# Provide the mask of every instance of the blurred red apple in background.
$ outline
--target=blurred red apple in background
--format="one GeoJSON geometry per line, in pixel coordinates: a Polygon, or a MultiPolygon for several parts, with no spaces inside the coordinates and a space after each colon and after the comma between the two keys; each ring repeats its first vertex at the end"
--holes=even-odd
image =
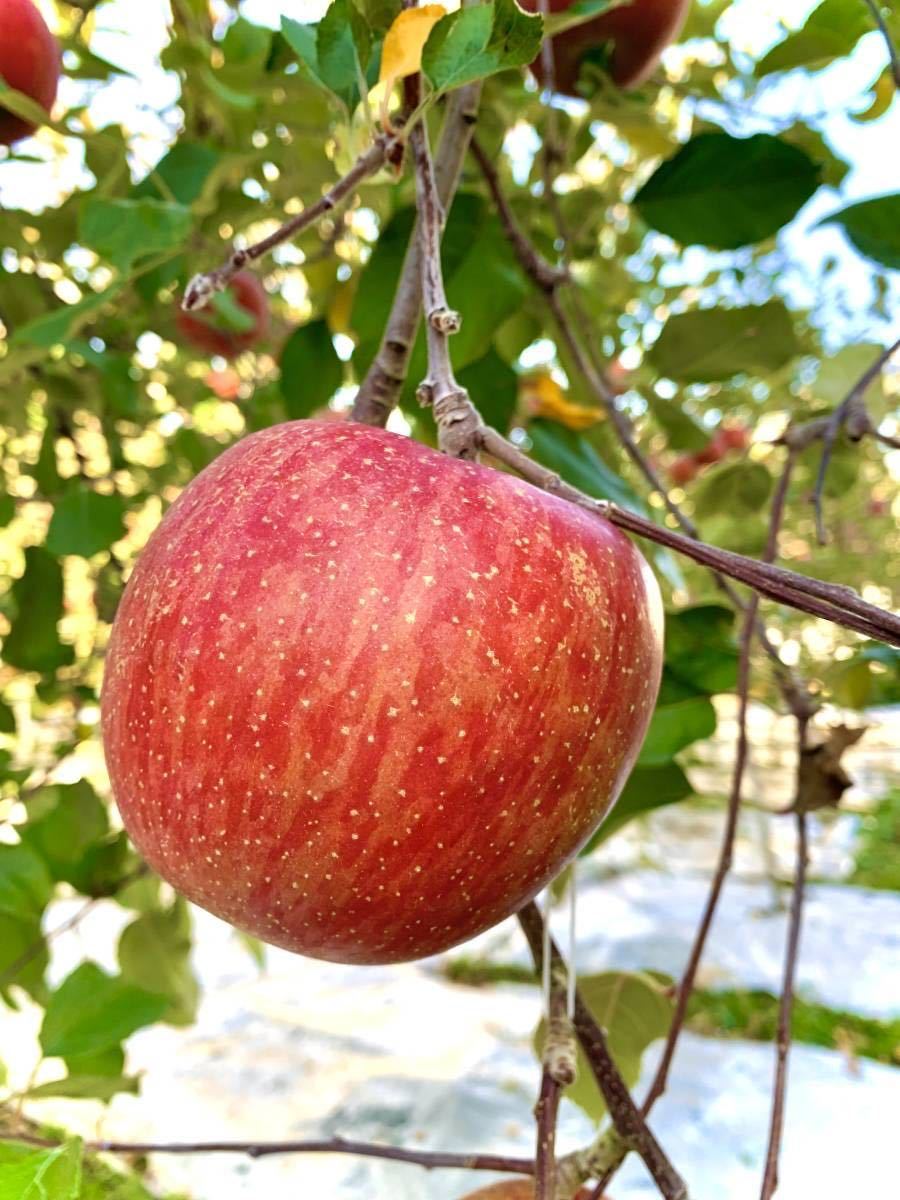
{"type": "MultiPolygon", "coordinates": [[[[555,88],[560,93],[577,96],[576,86],[583,58],[588,51],[612,42],[609,68],[612,79],[622,89],[634,88],[647,80],[655,69],[665,48],[677,39],[685,22],[691,0],[633,0],[561,33],[552,38],[555,88]]],[[[571,7],[573,0],[549,0],[550,13],[564,13],[571,7]]],[[[540,83],[545,83],[542,61],[540,55],[530,67],[540,83]]],[[[521,7],[530,12],[540,11],[539,0],[520,0],[521,7]]]]}
{"type": "Polygon", "coordinates": [[[697,461],[693,455],[683,455],[676,459],[669,467],[669,475],[673,484],[682,487],[693,480],[699,472],[697,461]]]}
{"type": "Polygon", "coordinates": [[[509,475],[443,456],[409,439],[359,425],[302,421],[272,427],[245,439],[217,459],[181,495],[147,545],[127,586],[111,635],[102,699],[104,741],[113,788],[127,829],[151,865],[188,898],[265,940],[314,957],[358,963],[411,960],[449,948],[512,914],[549,882],[579,850],[618,795],[638,753],[654,706],[661,670],[662,609],[656,581],[635,546],[614,527],[509,475]]]}
{"type": "Polygon", "coordinates": [[[269,323],[269,305],[268,296],[259,278],[250,271],[239,271],[231,280],[226,291],[237,307],[248,315],[252,322],[247,329],[228,328],[227,320],[214,309],[215,300],[206,308],[196,312],[185,312],[179,307],[176,320],[179,331],[190,344],[206,352],[230,358],[253,346],[266,335],[269,323]]]}
{"type": "MultiPolygon", "coordinates": [[[[56,96],[61,67],[59,46],[32,0],[0,0],[0,76],[8,86],[28,96],[49,112],[56,96]]],[[[5,109],[0,108],[0,144],[10,145],[34,132],[35,125],[18,117],[5,109]]]]}

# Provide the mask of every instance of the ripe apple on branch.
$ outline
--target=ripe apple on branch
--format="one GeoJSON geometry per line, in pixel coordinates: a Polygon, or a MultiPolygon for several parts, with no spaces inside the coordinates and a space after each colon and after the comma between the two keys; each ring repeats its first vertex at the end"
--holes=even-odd
{"type": "MultiPolygon", "coordinates": [[[[586,58],[608,47],[608,71],[615,85],[624,90],[635,88],[646,81],[655,69],[665,48],[678,38],[687,16],[691,0],[626,0],[626,2],[583,23],[565,30],[551,39],[554,89],[559,93],[579,97],[577,86],[582,64],[586,58]]],[[[542,57],[538,57],[530,67],[540,84],[549,85],[542,57]]],[[[568,12],[574,0],[549,0],[547,10],[554,14],[568,12]]],[[[521,0],[521,6],[530,12],[542,11],[541,0],[521,0]]]]}
{"type": "Polygon", "coordinates": [[[174,504],[144,551],[118,611],[108,655],[103,695],[104,742],[114,791],[128,831],[151,865],[189,898],[263,939],[315,957],[363,964],[414,959],[446,949],[511,915],[555,877],[580,849],[614,802],[637,756],[655,701],[662,661],[662,609],[656,582],[641,555],[619,531],[508,475],[436,454],[409,439],[369,427],[306,421],[277,426],[245,439],[205,470],[174,504]]]}
{"type": "MultiPolygon", "coordinates": [[[[49,112],[55,99],[60,75],[60,52],[58,44],[32,0],[0,0],[0,79],[11,88],[31,98],[49,112]]],[[[9,146],[34,133],[35,125],[0,106],[0,143],[9,146]]]]}

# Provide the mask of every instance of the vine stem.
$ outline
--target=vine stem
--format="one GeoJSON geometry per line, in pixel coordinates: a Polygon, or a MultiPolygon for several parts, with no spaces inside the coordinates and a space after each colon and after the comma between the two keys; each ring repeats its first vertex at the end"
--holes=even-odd
{"type": "MultiPolygon", "coordinates": [[[[749,754],[749,738],[748,721],[752,647],[757,624],[759,597],[753,594],[746,608],[741,634],[737,689],[738,701],[738,738],[732,773],[726,817],[717,863],[704,908],[676,994],[673,1016],[659,1063],[641,1110],[645,1118],[665,1091],[678,1042],[684,1026],[689,1002],[724,886],[731,869],[742,799],[744,781],[749,754]]],[[[779,533],[783,524],[788,494],[798,451],[790,449],[772,503],[764,559],[771,563],[777,555],[779,533]]],[[[592,1200],[601,1200],[604,1191],[624,1158],[624,1153],[619,1160],[610,1165],[597,1187],[592,1200]]],[[[805,726],[809,718],[805,715],[797,718],[805,726]]]]}
{"type": "MultiPolygon", "coordinates": [[[[334,1153],[381,1159],[420,1166],[426,1169],[449,1168],[490,1171],[527,1176],[534,1176],[533,1160],[499,1155],[414,1150],[334,1137],[329,1139],[316,1139],[292,1141],[267,1141],[150,1142],[86,1141],[83,1146],[87,1151],[100,1153],[141,1154],[159,1153],[177,1155],[201,1153],[217,1153],[240,1154],[255,1159],[276,1155],[334,1153]]],[[[28,1134],[19,1135],[5,1131],[0,1134],[0,1141],[17,1141],[32,1145],[53,1148],[61,1144],[52,1140],[28,1134]]]]}
{"type": "Polygon", "coordinates": [[[265,238],[245,248],[236,248],[221,266],[209,272],[197,274],[189,282],[182,301],[184,311],[196,311],[204,308],[215,293],[224,290],[239,270],[268,253],[277,246],[292,238],[336,207],[364,180],[375,173],[388,162],[395,162],[398,155],[402,155],[403,143],[401,133],[378,133],[371,147],[359,157],[349,171],[316,201],[265,238]]]}

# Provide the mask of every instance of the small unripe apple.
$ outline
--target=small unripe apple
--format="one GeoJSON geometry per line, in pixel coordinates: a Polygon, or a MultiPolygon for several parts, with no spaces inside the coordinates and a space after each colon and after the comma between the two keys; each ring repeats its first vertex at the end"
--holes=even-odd
{"type": "MultiPolygon", "coordinates": [[[[626,90],[640,85],[653,73],[665,48],[677,39],[688,15],[691,0],[632,0],[581,24],[562,32],[552,39],[555,88],[560,93],[578,96],[576,88],[582,61],[586,53],[607,43],[612,45],[609,66],[611,77],[617,86],[626,90]]],[[[549,0],[550,13],[566,12],[575,0],[549,0]]],[[[540,55],[530,67],[540,83],[544,82],[543,64],[540,55]]],[[[539,0],[521,0],[521,7],[532,13],[540,10],[539,0]]]]}
{"type": "Polygon", "coordinates": [[[239,271],[231,280],[226,290],[239,308],[245,311],[252,319],[252,325],[243,331],[230,328],[217,314],[213,305],[196,312],[185,312],[179,307],[176,320],[178,329],[187,341],[205,352],[230,358],[251,347],[263,338],[268,330],[269,320],[268,296],[259,278],[250,271],[239,271]]]}
{"type": "MultiPolygon", "coordinates": [[[[49,112],[56,96],[60,72],[60,52],[58,44],[32,0],[0,0],[0,78],[10,87],[28,96],[49,112]]],[[[11,145],[34,132],[35,125],[0,107],[0,144],[11,145]]]]}
{"type": "Polygon", "coordinates": [[[102,695],[103,736],[112,786],[126,827],[148,863],[186,897],[261,939],[313,957],[353,963],[405,961],[446,950],[516,912],[574,857],[618,796],[639,751],[656,699],[661,669],[662,608],[656,580],[634,545],[612,525],[504,473],[447,457],[407,438],[361,425],[298,420],[253,434],[220,456],[181,494],[149,541],[128,583],[112,629],[102,695]]]}
{"type": "Polygon", "coordinates": [[[694,455],[682,455],[669,466],[669,477],[673,484],[681,487],[695,479],[699,472],[698,462],[694,455]]]}

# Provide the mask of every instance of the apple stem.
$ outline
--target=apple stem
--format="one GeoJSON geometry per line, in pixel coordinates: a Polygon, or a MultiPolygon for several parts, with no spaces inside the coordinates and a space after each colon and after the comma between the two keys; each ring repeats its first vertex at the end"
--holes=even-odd
{"type": "MultiPolygon", "coordinates": [[[[418,220],[413,230],[389,316],[378,352],[361,384],[353,405],[353,419],[362,423],[383,428],[397,404],[407,376],[410,359],[422,311],[422,284],[419,234],[420,224],[418,220]]],[[[482,85],[480,81],[454,91],[450,96],[433,167],[441,212],[448,212],[459,183],[462,167],[476,123],[482,85]]]]}
{"type": "Polygon", "coordinates": [[[206,307],[214,294],[224,290],[239,271],[310,226],[337,206],[364,180],[375,173],[388,162],[394,162],[403,149],[403,131],[395,133],[381,133],[377,135],[371,147],[361,155],[347,173],[315,202],[284,223],[270,235],[246,248],[235,248],[224,264],[212,271],[195,275],[188,284],[182,302],[182,310],[189,312],[199,311],[206,307]]]}
{"type": "Polygon", "coordinates": [[[477,432],[481,426],[481,418],[469,398],[467,391],[459,385],[454,375],[449,348],[449,339],[461,326],[460,314],[450,307],[446,297],[440,251],[444,219],[444,212],[438,192],[426,125],[420,119],[410,131],[409,140],[415,171],[417,200],[422,297],[425,315],[428,375],[416,392],[421,404],[431,407],[438,427],[440,449],[453,457],[475,460],[478,456],[477,432]]]}

